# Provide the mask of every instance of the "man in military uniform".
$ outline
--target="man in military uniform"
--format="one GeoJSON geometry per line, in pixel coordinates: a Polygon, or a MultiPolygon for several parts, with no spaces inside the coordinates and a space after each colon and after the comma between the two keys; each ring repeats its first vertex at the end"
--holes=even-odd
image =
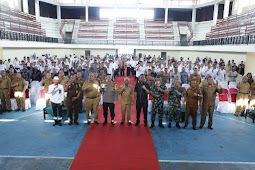
{"type": "Polygon", "coordinates": [[[10,67],[8,76],[11,80],[12,82],[16,77],[16,73],[15,75],[14,70],[15,69],[11,68],[10,67]]]}
{"type": "Polygon", "coordinates": [[[98,119],[99,100],[100,92],[100,88],[99,84],[95,79],[94,73],[90,73],[89,76],[89,80],[85,81],[82,87],[82,89],[85,93],[86,99],[85,101],[86,115],[88,122],[89,125],[91,122],[91,112],[93,108],[94,116],[94,123],[99,124],[98,119]]]}
{"type": "Polygon", "coordinates": [[[21,73],[17,73],[16,75],[16,79],[13,80],[11,84],[11,88],[15,89],[14,90],[14,96],[16,100],[18,109],[14,110],[16,111],[20,111],[21,106],[22,108],[23,113],[25,110],[25,98],[26,94],[25,93],[27,84],[25,80],[26,79],[21,78],[21,73]]]}
{"type": "Polygon", "coordinates": [[[213,118],[213,114],[215,106],[215,100],[217,91],[218,93],[222,93],[222,88],[220,87],[219,89],[217,85],[213,83],[213,79],[210,75],[208,78],[207,76],[207,84],[203,85],[201,90],[203,98],[199,100],[202,100],[202,107],[201,118],[200,127],[198,128],[203,128],[204,124],[205,124],[207,112],[209,113],[209,117],[208,126],[209,129],[214,129],[212,128],[213,118]]]}
{"type": "Polygon", "coordinates": [[[100,73],[97,78],[98,81],[100,86],[102,85],[100,84],[104,84],[106,80],[106,75],[103,69],[102,71],[101,69],[100,73]]]}
{"type": "Polygon", "coordinates": [[[180,128],[179,122],[180,118],[181,110],[181,99],[183,96],[184,98],[186,94],[184,89],[180,86],[180,81],[179,79],[175,79],[174,84],[175,85],[171,87],[168,93],[168,97],[169,113],[169,123],[168,128],[171,128],[171,124],[173,116],[175,119],[177,129],[178,128],[180,128]]]}
{"type": "Polygon", "coordinates": [[[51,73],[49,71],[46,75],[46,80],[45,78],[42,82],[41,80],[41,86],[44,86],[45,95],[46,101],[46,106],[50,105],[50,95],[48,93],[49,85],[53,84],[53,81],[51,77],[51,73]]]}
{"type": "Polygon", "coordinates": [[[74,113],[74,122],[77,126],[79,124],[77,120],[78,120],[79,106],[79,104],[81,103],[77,102],[82,92],[81,87],[81,85],[77,82],[76,81],[76,76],[74,75],[73,74],[70,78],[70,80],[65,87],[65,92],[67,92],[67,105],[68,111],[69,125],[72,125],[73,119],[73,111],[74,113]]]}
{"type": "Polygon", "coordinates": [[[131,104],[133,104],[133,88],[130,84],[129,86],[129,79],[127,76],[124,80],[124,82],[125,84],[119,87],[119,92],[121,95],[121,105],[122,119],[120,125],[124,124],[125,120],[125,114],[127,111],[127,118],[128,124],[132,125],[131,120],[131,104]]]}
{"type": "Polygon", "coordinates": [[[250,89],[250,84],[248,83],[248,79],[245,75],[245,77],[243,77],[242,82],[237,84],[238,92],[236,99],[236,109],[235,116],[238,116],[241,110],[241,116],[244,116],[244,112],[247,105],[248,105],[250,89]]]}
{"type": "Polygon", "coordinates": [[[111,75],[108,74],[106,78],[106,84],[101,86],[102,87],[103,95],[103,109],[105,121],[104,121],[103,125],[107,124],[108,111],[108,107],[110,109],[111,117],[111,124],[114,125],[115,125],[114,119],[115,115],[114,110],[115,104],[117,103],[118,99],[118,90],[117,85],[116,83],[112,81],[112,79],[111,75]]]}
{"type": "Polygon", "coordinates": [[[6,76],[6,73],[3,69],[1,72],[2,78],[0,78],[0,93],[1,101],[3,109],[3,112],[7,111],[6,110],[6,102],[7,104],[8,112],[11,112],[11,108],[10,93],[10,88],[11,82],[10,78],[6,76]]]}
{"type": "Polygon", "coordinates": [[[152,122],[150,128],[152,128],[154,127],[154,123],[156,115],[157,111],[158,112],[159,126],[159,127],[164,128],[163,123],[162,125],[163,111],[164,97],[164,93],[168,94],[167,89],[164,83],[161,83],[161,79],[162,78],[158,77],[156,79],[156,84],[151,88],[150,93],[152,96],[152,105],[151,120],[152,122]]]}
{"type": "MultiPolygon", "coordinates": [[[[85,81],[82,77],[82,73],[81,72],[77,72],[77,79],[76,80],[77,82],[80,86],[81,88],[82,86],[83,85],[85,81]]],[[[83,96],[83,92],[81,92],[79,99],[78,97],[79,107],[78,105],[79,109],[79,113],[82,113],[82,104],[83,96]]]]}
{"type": "Polygon", "coordinates": [[[201,78],[199,74],[198,73],[198,68],[196,67],[193,68],[194,72],[194,73],[190,75],[188,82],[192,82],[190,81],[195,80],[197,84],[197,87],[201,82],[201,78]]]}
{"type": "Polygon", "coordinates": [[[185,114],[185,123],[184,128],[186,128],[189,122],[189,117],[191,113],[192,115],[192,121],[193,129],[196,130],[197,118],[198,100],[199,95],[200,97],[200,90],[197,84],[196,80],[191,80],[191,87],[187,89],[186,95],[187,97],[186,107],[185,114]]]}

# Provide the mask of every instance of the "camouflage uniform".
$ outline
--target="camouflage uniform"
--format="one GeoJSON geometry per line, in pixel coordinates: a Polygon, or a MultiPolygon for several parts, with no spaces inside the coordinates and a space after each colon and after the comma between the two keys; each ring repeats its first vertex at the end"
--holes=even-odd
{"type": "Polygon", "coordinates": [[[99,85],[106,83],[106,75],[104,74],[99,74],[97,78],[97,80],[99,83],[99,85]]]}
{"type": "Polygon", "coordinates": [[[185,97],[186,94],[184,89],[182,87],[178,87],[178,88],[174,86],[173,85],[169,91],[168,96],[168,103],[170,104],[169,109],[169,123],[173,122],[172,121],[172,118],[175,117],[175,122],[178,123],[179,123],[181,112],[181,97],[185,97]],[[177,92],[180,92],[181,94],[182,95],[178,95],[177,92]]]}
{"type": "MultiPolygon", "coordinates": [[[[160,95],[160,97],[156,98],[158,97],[152,97],[152,110],[151,115],[152,113],[151,118],[152,122],[156,121],[155,120],[156,114],[158,112],[159,121],[163,121],[162,120],[163,115],[164,93],[158,90],[158,86],[156,85],[154,85],[151,89],[151,93],[158,95],[160,95]]],[[[159,87],[163,90],[167,90],[166,85],[162,83],[159,87]]]]}

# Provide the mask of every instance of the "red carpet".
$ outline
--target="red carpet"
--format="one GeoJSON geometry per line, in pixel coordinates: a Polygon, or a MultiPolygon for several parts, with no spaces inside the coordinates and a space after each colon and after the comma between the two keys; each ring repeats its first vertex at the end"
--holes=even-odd
{"type": "MultiPolygon", "coordinates": [[[[99,112],[99,125],[92,123],[74,159],[70,168],[72,170],[83,169],[81,170],[87,169],[89,170],[94,169],[98,170],[113,169],[151,169],[155,170],[160,169],[149,127],[144,127],[143,118],[143,113],[141,113],[141,124],[137,127],[134,125],[136,120],[136,112],[135,103],[132,107],[131,114],[132,125],[128,125],[126,121],[124,125],[120,125],[121,117],[120,95],[119,100],[115,107],[115,117],[116,125],[114,126],[109,122],[110,118],[110,111],[108,114],[108,124],[104,125],[102,124],[104,120],[102,106],[100,107],[99,112]]],[[[124,84],[124,77],[118,77],[114,80],[119,86],[124,84]]],[[[130,83],[134,89],[135,83],[132,76],[130,79],[130,83]]]]}

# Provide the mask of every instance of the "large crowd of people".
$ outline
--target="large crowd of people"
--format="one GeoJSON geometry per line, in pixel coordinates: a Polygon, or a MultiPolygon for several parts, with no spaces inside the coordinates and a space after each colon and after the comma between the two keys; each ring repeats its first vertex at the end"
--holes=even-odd
{"type": "Polygon", "coordinates": [[[245,66],[243,62],[236,64],[234,60],[226,62],[222,59],[218,61],[207,57],[203,58],[197,57],[194,63],[189,58],[185,60],[181,57],[179,61],[172,57],[165,60],[159,57],[153,56],[145,56],[138,58],[131,55],[106,55],[101,58],[98,56],[83,56],[69,55],[62,58],[48,54],[39,57],[24,57],[20,62],[17,57],[12,61],[9,59],[4,61],[0,61],[1,76],[0,81],[0,94],[3,111],[11,112],[10,92],[14,91],[14,96],[17,102],[17,109],[14,111],[25,111],[25,92],[27,88],[32,88],[34,82],[39,82],[45,91],[46,105],[51,105],[53,110],[55,123],[53,125],[57,125],[61,126],[62,114],[62,107],[66,106],[68,110],[69,125],[75,124],[79,125],[78,117],[82,110],[82,101],[85,97],[85,106],[87,122],[91,124],[91,112],[94,112],[94,123],[99,124],[98,119],[99,104],[103,104],[104,125],[108,123],[108,107],[111,115],[111,124],[115,125],[115,106],[120,93],[121,106],[121,110],[116,112],[121,112],[122,117],[120,125],[124,124],[127,111],[127,121],[131,126],[131,106],[135,103],[137,112],[136,117],[136,126],[140,125],[140,115],[142,109],[144,114],[144,125],[148,126],[147,114],[148,110],[148,96],[151,96],[151,123],[150,127],[153,128],[157,112],[158,113],[159,127],[164,128],[162,121],[164,113],[164,95],[168,95],[167,101],[169,110],[169,121],[168,128],[171,128],[172,119],[175,119],[176,127],[180,128],[179,124],[181,112],[181,107],[185,107],[185,123],[184,128],[188,127],[189,116],[192,115],[192,127],[196,131],[197,119],[197,112],[200,105],[201,120],[199,128],[203,128],[206,120],[207,112],[209,115],[208,128],[212,130],[216,93],[222,93],[222,82],[235,83],[239,91],[237,97],[237,107],[235,115],[243,115],[249,99],[255,99],[255,84],[251,73],[244,75],[245,66]],[[114,80],[118,76],[126,76],[122,85],[118,87],[114,80]],[[130,79],[134,79],[137,82],[134,88],[129,83],[130,79]],[[181,87],[189,84],[187,89],[181,87]],[[241,76],[241,82],[237,79],[241,76]]]}

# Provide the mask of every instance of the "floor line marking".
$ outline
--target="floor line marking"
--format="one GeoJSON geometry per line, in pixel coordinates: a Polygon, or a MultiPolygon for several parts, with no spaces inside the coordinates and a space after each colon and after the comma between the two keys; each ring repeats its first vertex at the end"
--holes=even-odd
{"type": "Polygon", "coordinates": [[[31,158],[35,158],[40,159],[38,158],[43,159],[74,159],[74,157],[61,157],[47,156],[19,156],[5,155],[0,155],[0,158],[27,158],[27,159],[31,158]]]}
{"type": "Polygon", "coordinates": [[[255,165],[255,162],[240,162],[224,161],[198,161],[182,160],[158,160],[158,162],[165,163],[163,162],[168,163],[196,163],[211,164],[244,164],[255,165]]]}
{"type": "MultiPolygon", "coordinates": [[[[26,115],[15,118],[15,120],[16,120],[29,116],[34,115],[40,113],[38,112],[39,113],[36,112],[34,113],[33,113],[26,115]]],[[[0,124],[5,123],[7,122],[0,122],[0,124]]]]}
{"type": "Polygon", "coordinates": [[[235,121],[241,123],[248,125],[252,127],[255,127],[255,125],[245,122],[231,118],[219,115],[215,114],[215,116],[224,118],[235,121]]]}

